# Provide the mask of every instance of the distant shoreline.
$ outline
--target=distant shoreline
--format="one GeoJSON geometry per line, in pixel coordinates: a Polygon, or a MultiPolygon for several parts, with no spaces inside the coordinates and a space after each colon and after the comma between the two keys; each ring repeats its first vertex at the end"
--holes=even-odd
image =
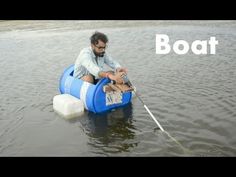
{"type": "Polygon", "coordinates": [[[107,28],[117,28],[136,27],[159,26],[185,25],[211,25],[216,26],[235,25],[236,27],[236,21],[230,20],[229,21],[223,20],[0,20],[0,32],[12,31],[17,30],[45,30],[55,29],[78,30],[90,29],[107,28]]]}

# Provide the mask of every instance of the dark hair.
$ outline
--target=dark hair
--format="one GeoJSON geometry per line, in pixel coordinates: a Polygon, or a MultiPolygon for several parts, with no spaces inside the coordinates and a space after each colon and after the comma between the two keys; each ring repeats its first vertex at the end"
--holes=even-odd
{"type": "Polygon", "coordinates": [[[108,39],[106,35],[100,32],[98,32],[96,31],[90,38],[91,44],[95,44],[94,45],[98,44],[98,41],[101,40],[102,42],[107,43],[108,41],[108,39]]]}

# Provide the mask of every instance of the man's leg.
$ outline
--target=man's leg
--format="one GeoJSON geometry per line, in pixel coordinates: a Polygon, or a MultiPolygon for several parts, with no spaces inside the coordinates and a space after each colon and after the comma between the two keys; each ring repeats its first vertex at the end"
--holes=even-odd
{"type": "Polygon", "coordinates": [[[92,75],[91,74],[87,74],[89,75],[86,75],[80,78],[80,79],[90,83],[94,84],[94,80],[92,75]]]}

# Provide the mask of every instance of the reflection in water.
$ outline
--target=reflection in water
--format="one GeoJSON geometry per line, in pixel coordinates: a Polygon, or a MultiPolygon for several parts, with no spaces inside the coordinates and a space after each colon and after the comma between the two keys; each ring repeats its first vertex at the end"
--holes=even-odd
{"type": "Polygon", "coordinates": [[[117,109],[113,111],[99,114],[95,114],[91,112],[87,112],[88,117],[86,115],[84,119],[80,119],[80,123],[81,123],[86,133],[90,138],[89,146],[96,148],[96,153],[100,153],[99,150],[106,154],[110,152],[113,154],[117,152],[128,152],[130,148],[137,146],[138,143],[133,140],[135,136],[135,131],[134,133],[135,128],[132,123],[132,102],[124,107],[117,109]]]}

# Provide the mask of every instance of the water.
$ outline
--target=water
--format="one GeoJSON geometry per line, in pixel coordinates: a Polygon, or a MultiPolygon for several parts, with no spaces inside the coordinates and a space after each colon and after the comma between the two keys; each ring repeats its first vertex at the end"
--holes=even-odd
{"type": "Polygon", "coordinates": [[[230,21],[1,21],[0,26],[0,69],[1,73],[0,86],[0,156],[236,156],[236,60],[236,21],[230,21]],[[60,77],[64,69],[73,63],[82,48],[89,45],[89,37],[96,30],[106,33],[110,41],[107,51],[123,65],[128,68],[129,77],[145,103],[166,131],[188,150],[183,150],[180,145],[175,142],[159,129],[138,99],[134,98],[130,105],[101,115],[86,112],[80,117],[70,120],[65,120],[54,112],[52,106],[53,96],[59,94],[58,87],[60,77]],[[173,51],[167,55],[156,55],[155,50],[155,36],[158,32],[169,35],[171,44],[177,40],[184,39],[190,43],[197,39],[202,40],[209,40],[212,35],[220,42],[216,49],[216,55],[196,55],[191,52],[185,55],[177,55],[173,51]]]}

